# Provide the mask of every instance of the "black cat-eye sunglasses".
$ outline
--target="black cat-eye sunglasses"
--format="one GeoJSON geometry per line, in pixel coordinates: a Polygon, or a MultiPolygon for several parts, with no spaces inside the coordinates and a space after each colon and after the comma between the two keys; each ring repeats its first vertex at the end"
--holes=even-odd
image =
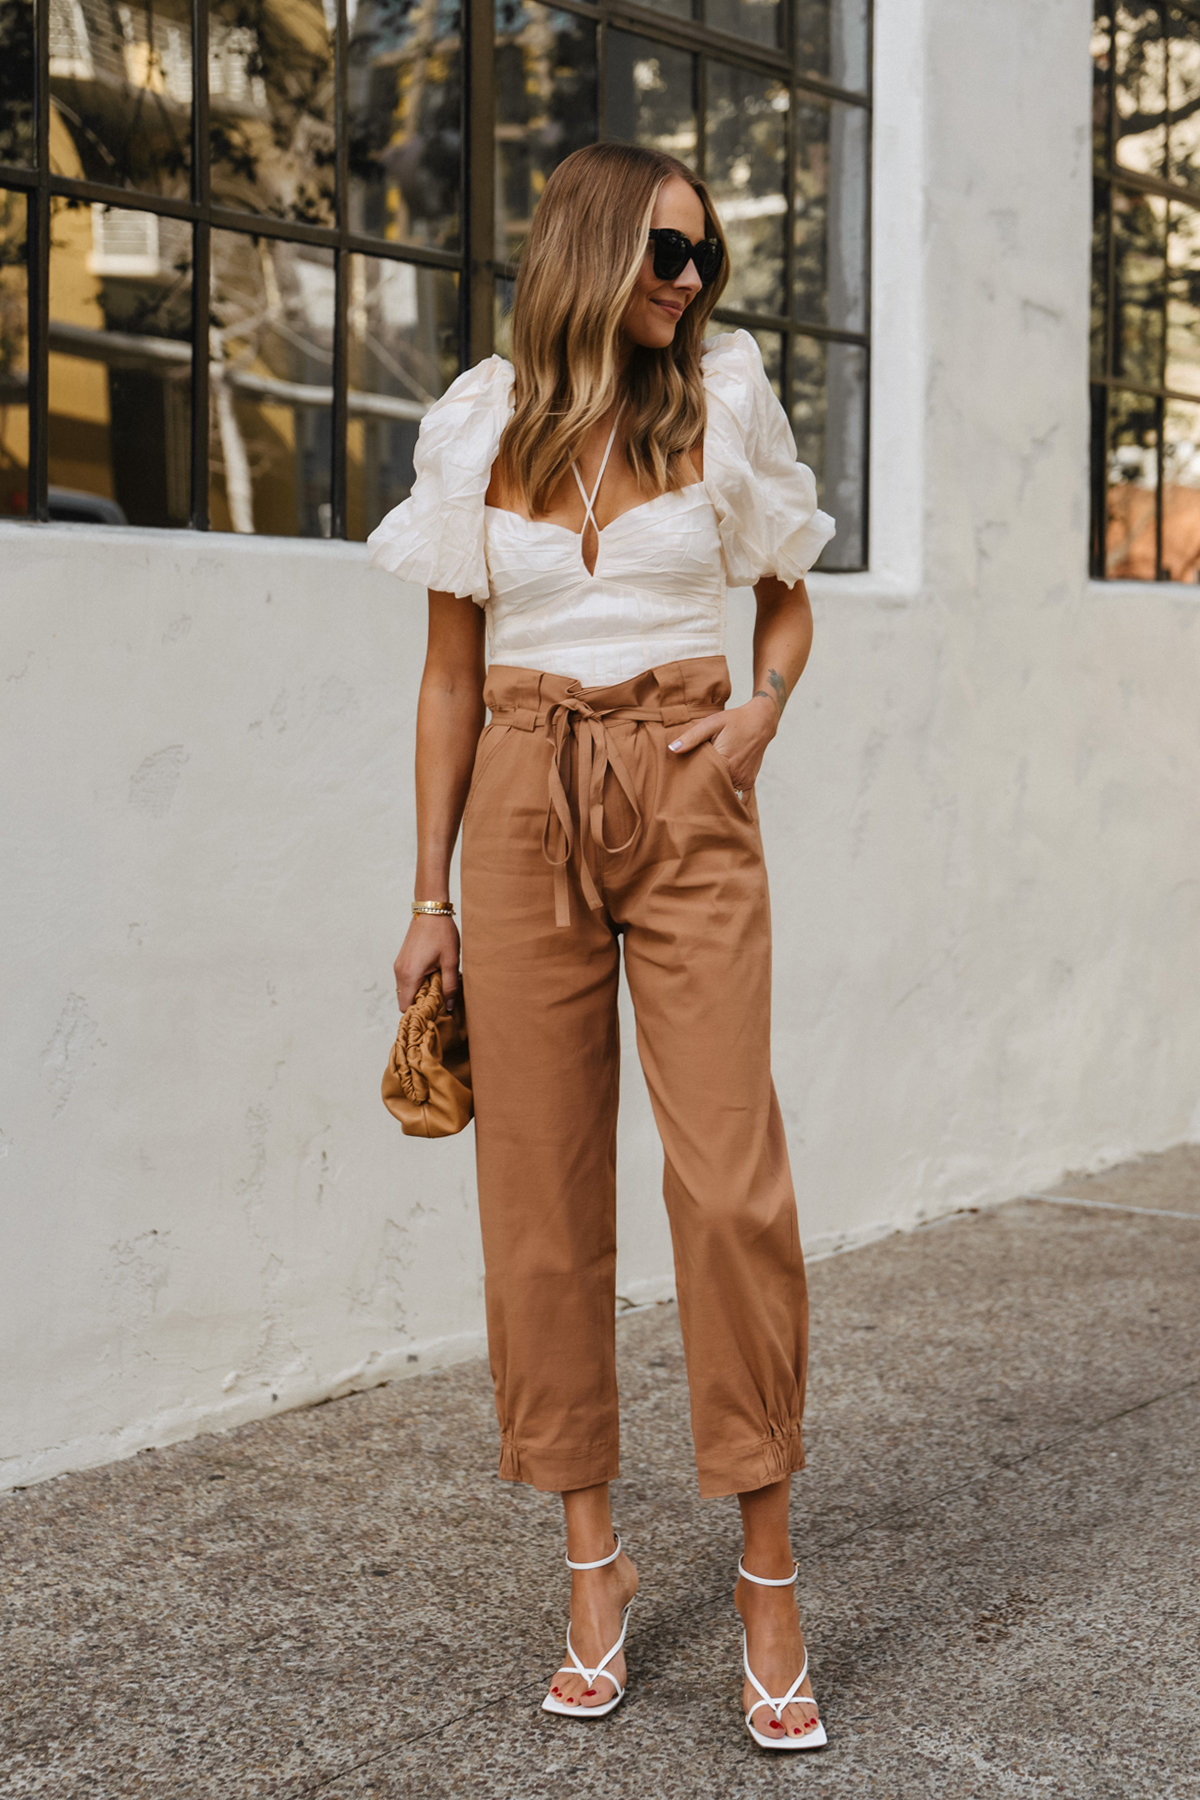
{"type": "Polygon", "coordinates": [[[652,228],[648,233],[653,251],[653,268],[655,276],[661,280],[676,280],[690,260],[694,263],[702,286],[706,287],[712,283],[720,270],[723,253],[720,240],[714,237],[704,238],[693,243],[680,231],[664,228],[652,228]]]}

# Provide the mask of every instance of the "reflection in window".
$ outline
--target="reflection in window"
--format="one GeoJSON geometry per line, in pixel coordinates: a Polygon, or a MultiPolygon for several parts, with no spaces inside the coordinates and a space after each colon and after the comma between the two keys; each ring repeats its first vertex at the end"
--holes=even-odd
{"type": "Polygon", "coordinates": [[[707,71],[706,165],[708,178],[729,245],[732,276],[722,299],[727,307],[780,313],[785,310],[784,265],[787,207],[785,192],[785,136],[789,94],[784,84],[731,65],[709,61],[707,71]]]}
{"type": "Polygon", "coordinates": [[[612,137],[657,148],[694,167],[696,159],[697,133],[695,106],[695,58],[689,53],[612,28],[608,33],[607,104],[607,132],[612,137]]]}
{"type": "Polygon", "coordinates": [[[830,569],[858,568],[865,561],[863,471],[865,459],[867,351],[860,345],[800,337],[793,340],[792,419],[800,459],[814,470],[822,507],[836,518],[838,534],[823,554],[820,567],[830,569]]]}
{"type": "Polygon", "coordinates": [[[26,202],[23,195],[0,190],[0,518],[26,515],[28,511],[28,341],[26,245],[26,202]]]}
{"type": "Polygon", "coordinates": [[[0,162],[16,166],[29,166],[34,160],[33,92],[34,88],[34,0],[0,0],[0,162]]]}
{"type": "Polygon", "coordinates": [[[97,0],[49,0],[49,69],[52,98],[51,165],[56,173],[116,186],[181,197],[188,196],[192,102],[192,37],[190,0],[169,0],[113,5],[97,0]]]}
{"type": "Polygon", "coordinates": [[[779,0],[704,0],[704,20],[707,25],[756,43],[774,47],[779,44],[783,9],[779,0]]]}
{"type": "Polygon", "coordinates": [[[323,225],[335,221],[334,76],[334,41],[321,0],[209,0],[209,67],[211,175],[214,201],[221,205],[323,225]]]}
{"type": "Polygon", "coordinates": [[[330,250],[230,232],[213,232],[211,256],[211,518],[215,529],[283,535],[328,536],[331,528],[332,372],[335,271],[330,250]]]}
{"type": "Polygon", "coordinates": [[[795,106],[795,198],[793,300],[796,318],[853,331],[864,331],[867,317],[867,216],[869,135],[867,115],[861,108],[807,98],[795,106]]]}
{"type": "Polygon", "coordinates": [[[462,27],[458,0],[359,0],[351,19],[348,80],[351,228],[358,232],[396,242],[452,248],[459,244],[461,191],[462,27]]]}
{"type": "Polygon", "coordinates": [[[408,496],[414,478],[413,457],[420,421],[429,405],[442,394],[457,373],[457,276],[451,272],[421,268],[405,263],[356,255],[351,262],[349,313],[348,477],[349,481],[349,537],[363,540],[388,510],[408,496]]]}
{"type": "Polygon", "coordinates": [[[515,258],[532,222],[533,211],[554,168],[572,151],[597,139],[596,26],[591,21],[526,0],[496,0],[495,127],[497,150],[496,258],[504,263],[515,258]]]}
{"type": "Polygon", "coordinates": [[[1116,579],[1200,580],[1200,215],[1194,199],[1200,108],[1200,15],[1179,6],[1118,5],[1099,0],[1094,11],[1094,190],[1091,314],[1092,442],[1092,572],[1116,579]],[[1160,192],[1145,191],[1136,177],[1151,177],[1160,192]]]}
{"type": "Polygon", "coordinates": [[[57,200],[52,215],[49,293],[49,479],[57,517],[124,519],[138,525],[177,526],[187,523],[190,497],[191,229],[186,223],[149,213],[57,200]],[[95,508],[97,499],[108,502],[108,510],[95,508]]]}
{"type": "Polygon", "coordinates": [[[869,0],[798,0],[796,28],[800,70],[852,91],[865,91],[869,71],[870,17],[869,0]]]}

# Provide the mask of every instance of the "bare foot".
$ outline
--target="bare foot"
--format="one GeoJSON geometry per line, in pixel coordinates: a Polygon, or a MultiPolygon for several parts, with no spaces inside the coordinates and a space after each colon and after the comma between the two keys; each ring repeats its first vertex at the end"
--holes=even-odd
{"type": "MultiPolygon", "coordinates": [[[[761,1685],[775,1698],[787,1693],[803,1665],[805,1650],[793,1588],[761,1587],[739,1578],[735,1594],[735,1605],[746,1627],[748,1660],[761,1685]]],[[[781,1722],[769,1707],[761,1703],[751,1722],[764,1737],[792,1738],[807,1735],[818,1722],[818,1710],[807,1675],[796,1701],[784,1708],[781,1722]]],[[[743,1713],[747,1712],[762,1698],[747,1680],[743,1689],[743,1713]]]]}
{"type": "MultiPolygon", "coordinates": [[[[597,1666],[620,1637],[622,1612],[638,1589],[637,1569],[623,1551],[616,1561],[600,1569],[573,1572],[570,1617],[571,1644],[579,1660],[589,1669],[597,1666]]],[[[623,1688],[626,1677],[626,1664],[623,1651],[617,1654],[591,1685],[576,1672],[557,1672],[552,1679],[549,1696],[566,1704],[590,1707],[610,1703],[618,1689],[605,1677],[609,1671],[623,1688]]]]}

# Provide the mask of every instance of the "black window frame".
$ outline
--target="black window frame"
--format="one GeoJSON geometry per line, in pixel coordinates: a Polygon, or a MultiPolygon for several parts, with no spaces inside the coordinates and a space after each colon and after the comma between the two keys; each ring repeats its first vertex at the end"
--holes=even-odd
{"type": "MultiPolygon", "coordinates": [[[[336,224],[324,226],[213,205],[210,182],[208,0],[191,2],[192,54],[191,194],[187,200],[50,173],[50,0],[35,0],[34,157],[32,168],[0,163],[0,188],[26,194],[28,259],[29,425],[28,518],[49,519],[48,450],[49,259],[52,199],[101,204],[188,221],[192,228],[190,528],[209,529],[209,358],[207,353],[211,234],[215,229],[318,246],[331,250],[335,264],[330,537],[347,537],[348,310],[350,259],[355,254],[454,272],[459,276],[458,351],[462,369],[493,353],[496,282],[512,278],[516,268],[495,258],[494,0],[463,0],[462,221],[458,252],[383,239],[349,230],[347,100],[349,30],[346,0],[336,0],[336,224]]],[[[786,203],[784,290],[790,301],[794,290],[795,108],[806,97],[858,107],[866,115],[869,144],[872,98],[872,7],[867,7],[864,89],[847,89],[802,69],[796,21],[799,0],[780,0],[784,42],[774,48],[629,0],[554,0],[553,10],[575,14],[597,25],[598,136],[605,134],[606,34],[614,27],[696,55],[697,172],[704,175],[706,57],[787,83],[790,101],[785,117],[784,188],[786,203]]],[[[865,368],[861,487],[863,561],[836,571],[847,574],[866,567],[869,537],[870,249],[870,184],[868,175],[865,214],[863,329],[846,330],[804,316],[717,308],[717,323],[780,335],[782,400],[790,417],[795,343],[798,337],[859,347],[865,368]]]]}

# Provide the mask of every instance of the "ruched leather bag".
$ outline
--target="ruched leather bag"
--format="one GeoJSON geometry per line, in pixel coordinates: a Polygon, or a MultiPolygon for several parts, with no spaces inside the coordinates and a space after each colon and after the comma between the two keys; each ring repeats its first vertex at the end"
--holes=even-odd
{"type": "Polygon", "coordinates": [[[412,1003],[402,1015],[394,1047],[382,1081],[382,1098],[387,1109],[399,1120],[405,1135],[433,1138],[461,1133],[474,1114],[466,1026],[460,997],[449,1015],[443,1011],[443,990],[439,971],[425,977],[412,1003]]]}

